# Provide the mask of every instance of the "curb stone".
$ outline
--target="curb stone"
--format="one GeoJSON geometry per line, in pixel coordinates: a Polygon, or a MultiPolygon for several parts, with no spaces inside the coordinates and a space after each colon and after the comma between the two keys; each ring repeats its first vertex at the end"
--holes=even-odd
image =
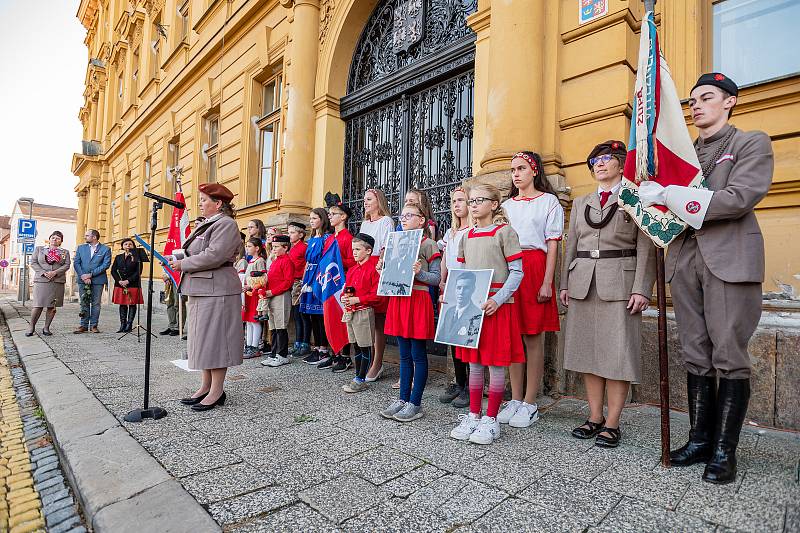
{"type": "MultiPolygon", "coordinates": [[[[209,514],[125,429],[68,367],[61,362],[46,343],[37,336],[24,337],[28,323],[6,300],[0,306],[23,366],[46,419],[63,467],[92,532],[134,532],[149,531],[199,533],[222,531],[209,514]]],[[[43,455],[32,475],[39,474],[35,487],[43,497],[54,495],[65,488],[63,478],[59,472],[48,468],[53,462],[43,455]],[[60,477],[63,484],[55,482],[60,477]]],[[[55,510],[46,517],[49,531],[81,531],[80,520],[75,521],[65,512],[70,508],[53,504],[61,502],[50,497],[48,507],[55,510]]],[[[41,447],[53,448],[48,442],[41,447]]]]}

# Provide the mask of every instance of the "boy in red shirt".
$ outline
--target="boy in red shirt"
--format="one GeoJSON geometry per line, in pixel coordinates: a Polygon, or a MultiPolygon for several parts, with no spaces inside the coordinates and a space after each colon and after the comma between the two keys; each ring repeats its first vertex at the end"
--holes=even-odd
{"type": "Polygon", "coordinates": [[[365,381],[366,375],[371,363],[372,347],[374,343],[375,316],[374,309],[383,299],[377,295],[377,288],[380,276],[375,269],[375,263],[370,260],[375,240],[369,235],[360,232],[353,238],[352,245],[353,256],[357,264],[347,271],[345,289],[343,293],[342,300],[347,312],[351,313],[350,319],[347,323],[349,342],[355,345],[355,359],[356,375],[354,379],[342,387],[344,391],[350,393],[360,392],[367,389],[368,385],[365,381]]]}
{"type": "Polygon", "coordinates": [[[288,255],[291,246],[289,236],[285,235],[274,235],[272,239],[272,253],[275,258],[268,269],[266,297],[270,299],[268,304],[269,314],[269,325],[273,339],[271,356],[262,361],[262,365],[273,367],[281,366],[288,363],[288,333],[287,328],[291,311],[291,289],[294,281],[295,267],[288,255]]]}

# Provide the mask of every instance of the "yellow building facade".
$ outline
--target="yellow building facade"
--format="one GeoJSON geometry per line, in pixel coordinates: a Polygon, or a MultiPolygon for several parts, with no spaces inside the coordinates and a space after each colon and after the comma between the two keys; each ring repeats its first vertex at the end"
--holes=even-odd
{"type": "MultiPolygon", "coordinates": [[[[99,228],[106,243],[149,232],[149,206],[142,195],[145,190],[172,198],[179,178],[193,216],[200,182],[217,181],[233,190],[241,227],[254,217],[277,226],[322,204],[326,191],[337,192],[358,212],[365,187],[383,187],[396,207],[404,190],[415,185],[429,192],[441,222],[447,221],[448,192],[464,179],[489,179],[508,187],[510,155],[523,148],[541,153],[547,172],[566,202],[595,188],[584,159],[595,143],[615,138],[627,142],[643,5],[634,0],[81,0],[77,15],[86,29],[87,65],[84,106],[80,109],[84,144],[71,163],[79,199],[78,236],[87,228],[99,228]]],[[[800,250],[795,237],[800,231],[800,72],[790,63],[770,66],[761,77],[743,85],[732,122],[741,129],[764,129],[773,139],[775,170],[772,190],[757,208],[767,247],[766,291],[800,292],[800,250]]],[[[699,74],[734,60],[721,47],[738,35],[760,39],[749,27],[739,32],[725,8],[737,15],[738,0],[661,0],[656,7],[661,44],[681,96],[686,97],[699,74]]],[[[162,248],[169,221],[169,212],[160,214],[156,239],[162,248]]]]}

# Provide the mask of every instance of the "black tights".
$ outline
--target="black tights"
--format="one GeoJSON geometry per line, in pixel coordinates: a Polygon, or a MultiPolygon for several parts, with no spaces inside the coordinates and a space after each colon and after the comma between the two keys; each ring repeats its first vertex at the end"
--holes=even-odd
{"type": "Polygon", "coordinates": [[[299,311],[299,305],[293,307],[293,313],[296,308],[298,313],[295,315],[296,333],[296,341],[306,344],[310,344],[312,329],[312,324],[311,317],[312,315],[305,313],[299,311]]]}
{"type": "Polygon", "coordinates": [[[120,320],[123,324],[127,322],[132,324],[135,317],[137,308],[136,305],[119,305],[119,310],[120,320]]]}
{"type": "Polygon", "coordinates": [[[456,356],[456,349],[454,346],[450,346],[451,353],[454,365],[455,375],[456,384],[462,388],[467,386],[467,381],[469,368],[469,364],[462,361],[456,356]]]}
{"type": "Polygon", "coordinates": [[[320,348],[327,348],[328,342],[325,331],[323,315],[314,314],[310,314],[311,330],[313,333],[314,341],[314,345],[320,348]]]}
{"type": "Polygon", "coordinates": [[[355,344],[355,364],[356,376],[363,381],[366,377],[369,368],[371,363],[372,353],[372,347],[360,347],[355,344]]]}

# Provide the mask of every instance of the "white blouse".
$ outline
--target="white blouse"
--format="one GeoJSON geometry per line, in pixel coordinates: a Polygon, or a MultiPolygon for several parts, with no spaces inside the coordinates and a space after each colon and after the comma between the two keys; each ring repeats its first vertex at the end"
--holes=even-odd
{"type": "Polygon", "coordinates": [[[523,250],[537,250],[547,251],[547,240],[562,240],[564,225],[564,211],[557,197],[553,194],[545,193],[532,198],[511,198],[503,202],[502,206],[508,215],[510,224],[517,233],[519,237],[520,244],[523,250]]]}
{"type": "Polygon", "coordinates": [[[443,253],[446,266],[448,270],[459,269],[464,266],[457,260],[460,241],[469,229],[469,227],[456,231],[454,235],[449,228],[445,233],[443,238],[438,242],[440,249],[443,253]]]}
{"type": "Polygon", "coordinates": [[[365,219],[361,224],[359,232],[370,235],[375,241],[372,254],[374,256],[380,255],[381,251],[386,247],[389,235],[394,229],[394,223],[391,217],[384,216],[374,221],[369,221],[365,219]]]}

